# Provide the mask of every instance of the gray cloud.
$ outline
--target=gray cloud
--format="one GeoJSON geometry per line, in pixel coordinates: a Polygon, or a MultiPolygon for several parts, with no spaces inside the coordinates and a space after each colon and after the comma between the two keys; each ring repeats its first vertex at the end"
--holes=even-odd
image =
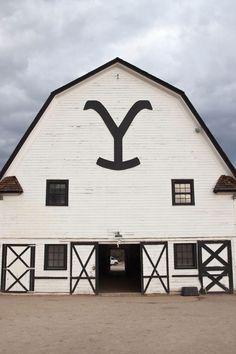
{"type": "Polygon", "coordinates": [[[168,0],[164,2],[159,0],[140,1],[128,0],[124,1],[112,0],[38,0],[37,4],[30,0],[9,0],[0,4],[0,162],[0,169],[51,91],[117,56],[126,60],[184,90],[231,160],[236,164],[236,141],[235,136],[236,126],[236,47],[236,3],[232,0],[221,2],[198,0],[168,0]]]}

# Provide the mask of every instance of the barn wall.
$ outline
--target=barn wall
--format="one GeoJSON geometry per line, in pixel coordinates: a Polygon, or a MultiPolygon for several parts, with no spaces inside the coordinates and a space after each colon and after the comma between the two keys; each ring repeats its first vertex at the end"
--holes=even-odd
{"type": "MultiPolygon", "coordinates": [[[[70,272],[70,259],[71,258],[67,257],[67,270],[44,270],[44,252],[45,244],[51,243],[46,241],[41,241],[35,240],[35,278],[36,276],[35,283],[35,293],[48,293],[52,292],[59,293],[68,293],[70,288],[69,278],[70,272]],[[67,279],[42,279],[44,277],[67,277],[67,279]],[[37,277],[42,277],[38,280],[37,277]]],[[[67,246],[67,251],[69,254],[69,244],[65,243],[67,246]]],[[[59,239],[52,242],[60,244],[59,239]]]]}
{"type": "MultiPolygon", "coordinates": [[[[45,293],[59,293],[70,294],[70,260],[70,242],[65,242],[59,239],[51,240],[44,240],[32,239],[30,243],[35,245],[35,286],[34,291],[36,294],[45,293]],[[51,244],[49,243],[63,244],[67,244],[67,270],[44,270],[44,250],[45,244],[51,244]],[[59,278],[64,277],[68,279],[52,279],[54,278],[59,278]],[[51,279],[46,279],[46,277],[50,277],[51,279]]],[[[200,290],[200,283],[198,277],[198,269],[174,269],[174,243],[182,243],[187,241],[181,238],[177,242],[173,239],[168,241],[168,253],[169,275],[169,284],[171,293],[180,292],[182,287],[187,286],[195,286],[200,290]],[[195,275],[192,277],[183,277],[183,275],[195,275]]],[[[87,280],[80,280],[79,285],[74,292],[74,294],[93,294],[92,289],[87,280]]],[[[159,280],[157,279],[151,282],[146,293],[148,294],[157,293],[165,293],[164,289],[161,285],[159,280]]],[[[153,269],[147,257],[142,257],[143,261],[142,267],[144,275],[150,275],[153,269]]],[[[149,253],[154,260],[157,260],[160,253],[161,247],[159,246],[146,246],[149,253]]],[[[88,245],[84,246],[80,246],[79,253],[84,264],[90,251],[88,245]]],[[[72,264],[73,264],[73,276],[78,276],[81,270],[82,269],[74,257],[72,264]]],[[[166,274],[166,265],[165,258],[163,258],[158,268],[159,274],[166,274]]],[[[235,239],[231,239],[233,263],[233,274],[236,272],[234,258],[235,260],[235,239]]],[[[92,275],[95,262],[93,257],[87,267],[88,274],[92,275]]],[[[4,244],[19,244],[19,240],[13,239],[4,240],[4,244]]],[[[197,243],[197,239],[191,239],[187,242],[193,243],[197,243]]],[[[25,244],[27,243],[27,239],[22,239],[20,243],[25,244]]],[[[0,244],[0,253],[2,256],[2,244],[0,244]]],[[[0,273],[2,273],[2,263],[1,261],[0,269],[0,273]]],[[[234,276],[234,288],[236,288],[235,276],[234,276]]]]}
{"type": "Polygon", "coordinates": [[[55,97],[5,175],[16,175],[25,191],[20,196],[6,195],[0,203],[0,215],[1,237],[14,238],[36,238],[113,239],[115,232],[120,231],[125,239],[152,239],[203,237],[235,237],[235,217],[233,209],[233,202],[230,195],[216,195],[212,191],[216,182],[221,174],[231,174],[211,145],[203,132],[195,133],[197,124],[192,115],[181,99],[157,85],[153,84],[122,68],[118,65],[110,68],[65,92],[55,97]],[[150,100],[153,110],[144,110],[139,113],[124,137],[123,145],[124,159],[139,157],[141,164],[137,167],[122,171],[113,171],[99,167],[96,163],[98,157],[113,160],[113,139],[101,118],[94,110],[83,111],[86,100],[97,100],[103,103],[117,124],[121,122],[132,105],[138,100],[150,100]],[[69,207],[45,207],[46,179],[69,179],[69,207]],[[187,178],[194,179],[195,195],[195,206],[172,206],[171,178],[187,178]]]}
{"type": "MultiPolygon", "coordinates": [[[[170,290],[173,292],[180,292],[182,287],[188,287],[188,286],[192,287],[194,286],[200,289],[200,284],[198,276],[198,269],[175,269],[174,264],[174,243],[177,243],[177,242],[170,241],[168,244],[169,261],[170,279],[170,290]],[[196,275],[193,277],[189,277],[189,275],[196,275]],[[187,275],[187,277],[183,277],[183,275],[187,275]],[[177,277],[180,276],[182,277],[177,277]]],[[[178,240],[178,244],[179,243],[186,243],[186,240],[178,240]]],[[[190,243],[197,243],[196,240],[190,240],[192,241],[187,241],[190,243]]]]}
{"type": "MultiPolygon", "coordinates": [[[[34,293],[58,293],[69,294],[71,289],[70,286],[70,276],[77,277],[81,272],[82,268],[75,255],[72,258],[72,274],[71,271],[71,242],[63,242],[57,239],[53,240],[42,240],[32,239],[30,243],[31,245],[35,245],[35,270],[34,293]],[[46,244],[60,244],[67,245],[67,270],[44,270],[44,252],[46,244]],[[66,279],[59,279],[64,278],[66,279]]],[[[94,294],[93,290],[87,280],[81,279],[73,292],[75,294],[94,294]]],[[[94,245],[80,245],[78,252],[84,265],[93,246],[94,245]]],[[[95,261],[95,252],[94,255],[90,260],[86,268],[87,271],[90,276],[94,275],[95,261]]],[[[11,244],[26,245],[27,243],[27,239],[22,239],[21,241],[13,239],[6,239],[3,244],[7,245],[11,244]]],[[[9,269],[16,275],[19,276],[26,270],[24,266],[20,270],[21,261],[15,265],[19,268],[17,270],[13,267],[9,269]]],[[[17,257],[11,252],[9,252],[10,256],[7,263],[9,264],[17,257]]],[[[27,282],[28,277],[26,276],[21,279],[23,284],[27,287],[28,283],[27,282]]],[[[0,260],[2,260],[2,244],[0,244],[0,260]]],[[[19,285],[13,289],[22,290],[24,289],[19,285]]],[[[1,262],[0,271],[1,275],[3,271],[1,262]]],[[[72,288],[76,281],[77,280],[72,280],[72,288]]],[[[15,281],[11,278],[10,284],[15,281]]],[[[92,281],[95,287],[95,280],[92,281]]],[[[26,263],[29,263],[28,259],[26,263]]],[[[83,278],[85,275],[83,272],[83,278]]]]}

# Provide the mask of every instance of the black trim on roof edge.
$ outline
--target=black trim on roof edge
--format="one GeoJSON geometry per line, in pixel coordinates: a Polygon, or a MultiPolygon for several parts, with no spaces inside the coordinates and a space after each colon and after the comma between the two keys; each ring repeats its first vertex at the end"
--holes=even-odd
{"type": "Polygon", "coordinates": [[[30,125],[12,153],[2,169],[0,173],[0,181],[16,156],[19,151],[30,134],[49,105],[54,97],[51,93],[50,95],[45,102],[36,116],[30,125]]]}
{"type": "Polygon", "coordinates": [[[139,68],[129,63],[118,57],[114,59],[91,71],[84,75],[78,78],[59,88],[51,92],[55,95],[60,93],[83,81],[88,78],[117,63],[119,63],[128,68],[153,81],[154,81],[170,90],[174,91],[180,95],[184,93],[183,91],[172,85],[158,78],[139,68]]]}
{"type": "Polygon", "coordinates": [[[226,154],[222,149],[219,144],[210,131],[188,98],[183,91],[168,83],[127,62],[118,57],[91,71],[86,74],[55,90],[51,92],[51,93],[34,119],[17,145],[10,157],[5,164],[0,173],[0,180],[2,178],[14,159],[24,143],[30,134],[53,99],[56,95],[66,90],[98,73],[111,66],[117,63],[119,63],[137,73],[155,82],[180,95],[201,126],[216,149],[219,154],[222,158],[234,176],[236,177],[236,170],[226,154]]]}

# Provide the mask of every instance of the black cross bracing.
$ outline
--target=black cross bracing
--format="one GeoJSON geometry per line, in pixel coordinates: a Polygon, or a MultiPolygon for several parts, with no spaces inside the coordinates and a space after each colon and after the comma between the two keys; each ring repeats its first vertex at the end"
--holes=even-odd
{"type": "Polygon", "coordinates": [[[144,288],[144,283],[142,280],[142,293],[145,294],[152,280],[156,278],[160,280],[160,282],[164,289],[166,293],[169,293],[169,281],[168,260],[168,253],[167,242],[161,242],[163,243],[157,242],[159,243],[141,243],[141,248],[142,252],[146,255],[149,261],[152,266],[152,271],[150,275],[142,275],[143,280],[144,279],[148,279],[147,283],[146,284],[144,288]],[[158,245],[163,245],[163,247],[155,263],[154,262],[149,254],[145,245],[153,245],[154,247],[158,245]],[[158,270],[158,266],[160,262],[163,257],[165,257],[166,265],[166,274],[160,274],[158,270]],[[163,279],[167,279],[166,285],[163,279]]]}
{"type": "Polygon", "coordinates": [[[199,278],[201,285],[200,293],[207,293],[211,291],[215,285],[219,287],[223,292],[228,293],[233,293],[232,263],[231,248],[231,241],[199,241],[198,244],[199,271],[199,278]],[[208,251],[209,257],[203,261],[202,258],[202,250],[208,251]],[[222,258],[220,254],[225,248],[227,255],[227,260],[222,258]],[[210,263],[215,260],[216,260],[221,264],[217,266],[211,266],[210,263]],[[204,277],[208,278],[210,281],[208,285],[204,287],[204,277]],[[226,277],[228,281],[229,287],[222,283],[222,279],[226,277]],[[211,249],[211,244],[217,244],[220,246],[215,250],[211,249]]]}
{"type": "Polygon", "coordinates": [[[72,242],[71,247],[71,267],[70,288],[70,293],[73,294],[78,285],[81,279],[82,280],[88,280],[89,283],[95,295],[96,293],[97,295],[97,286],[95,285],[95,287],[92,281],[93,280],[94,280],[96,285],[96,278],[94,275],[94,277],[89,275],[86,268],[93,254],[95,254],[95,259],[96,261],[97,244],[77,244],[79,243],[73,244],[72,242]],[[77,246],[81,245],[89,245],[93,246],[88,256],[87,260],[83,263],[79,254],[76,248],[76,246],[77,246]],[[72,268],[73,264],[73,258],[75,254],[77,260],[78,260],[81,267],[82,268],[78,276],[73,276],[73,272],[72,268]],[[75,284],[73,286],[73,280],[76,280],[75,284]]]}
{"type": "Polygon", "coordinates": [[[21,258],[24,253],[30,248],[30,246],[26,246],[26,247],[20,254],[16,254],[18,253],[11,247],[13,246],[8,246],[8,250],[9,248],[12,252],[13,253],[14,253],[16,257],[11,263],[7,265],[7,268],[9,268],[18,260],[20,260],[25,266],[25,267],[29,268],[31,266],[29,265],[21,258]]]}
{"type": "Polygon", "coordinates": [[[35,259],[34,261],[35,250],[34,246],[30,245],[3,245],[3,262],[2,285],[2,290],[5,292],[26,292],[34,290],[34,265],[35,259]],[[13,268],[10,268],[18,261],[20,261],[24,267],[21,274],[15,274],[13,268]],[[7,274],[10,274],[13,279],[14,279],[12,283],[7,286],[6,285],[7,274]],[[28,274],[29,273],[28,287],[22,283],[23,277],[28,274]],[[29,258],[29,262],[26,262],[22,257],[28,250],[30,251],[29,258]],[[9,251],[11,251],[16,257],[8,263],[8,259],[9,251]],[[21,286],[21,290],[15,291],[11,289],[17,284],[21,286]],[[16,251],[15,247],[23,249],[22,251],[16,251]]]}
{"type": "Polygon", "coordinates": [[[25,292],[29,291],[29,289],[24,286],[20,280],[29,272],[29,269],[28,269],[22,274],[18,277],[16,277],[8,268],[7,271],[15,280],[5,291],[8,292],[13,288],[16,283],[20,284],[22,288],[23,288],[25,292]]]}

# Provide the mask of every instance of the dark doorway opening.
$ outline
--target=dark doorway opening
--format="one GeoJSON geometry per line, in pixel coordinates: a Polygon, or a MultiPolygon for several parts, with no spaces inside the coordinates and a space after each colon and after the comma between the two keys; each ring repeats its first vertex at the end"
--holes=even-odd
{"type": "Polygon", "coordinates": [[[140,251],[140,245],[134,245],[130,244],[128,245],[120,245],[118,249],[116,245],[99,245],[99,292],[102,293],[127,292],[141,292],[141,274],[140,251]]]}

